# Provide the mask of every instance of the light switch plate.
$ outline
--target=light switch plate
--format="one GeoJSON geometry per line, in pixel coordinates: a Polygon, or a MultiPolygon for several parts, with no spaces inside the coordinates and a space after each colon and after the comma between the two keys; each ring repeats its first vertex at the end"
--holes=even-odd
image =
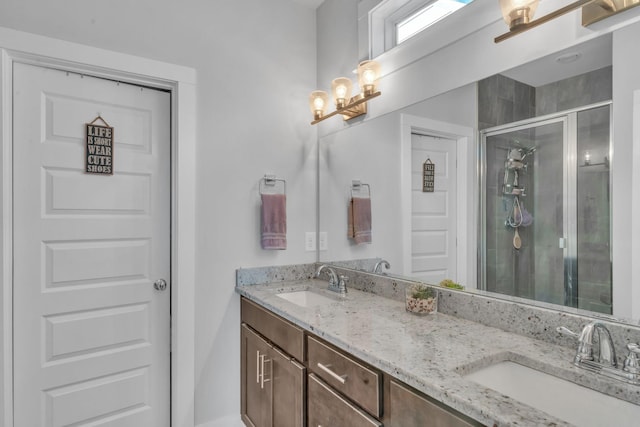
{"type": "Polygon", "coordinates": [[[322,251],[326,251],[328,248],[328,236],[327,232],[319,232],[319,250],[322,251]]]}
{"type": "Polygon", "coordinates": [[[316,249],[316,233],[314,232],[306,232],[305,235],[305,251],[315,251],[316,249]]]}

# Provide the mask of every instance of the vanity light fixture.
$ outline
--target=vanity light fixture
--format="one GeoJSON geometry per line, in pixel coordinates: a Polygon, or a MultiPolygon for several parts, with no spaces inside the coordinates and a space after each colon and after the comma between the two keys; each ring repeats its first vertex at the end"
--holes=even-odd
{"type": "Polygon", "coordinates": [[[326,115],[328,100],[328,94],[323,91],[317,90],[311,93],[309,100],[314,119],[310,124],[314,125],[328,118],[338,114],[342,115],[344,120],[349,120],[367,113],[367,101],[382,94],[377,89],[377,84],[380,74],[380,67],[378,63],[374,61],[364,61],[358,65],[358,79],[361,92],[352,97],[352,83],[350,79],[345,77],[341,77],[337,78],[332,81],[332,93],[334,100],[336,110],[326,115]]]}
{"type": "Polygon", "coordinates": [[[640,5],[640,0],[578,0],[568,5],[537,19],[533,19],[539,0],[499,0],[500,5],[504,19],[509,27],[510,31],[495,38],[495,43],[498,43],[516,35],[545,23],[565,14],[582,7],[582,25],[587,26],[596,22],[614,15],[636,6],[640,5]]]}
{"type": "Polygon", "coordinates": [[[309,98],[310,106],[312,112],[315,120],[319,120],[325,115],[329,101],[328,92],[317,90],[311,93],[309,98]]]}

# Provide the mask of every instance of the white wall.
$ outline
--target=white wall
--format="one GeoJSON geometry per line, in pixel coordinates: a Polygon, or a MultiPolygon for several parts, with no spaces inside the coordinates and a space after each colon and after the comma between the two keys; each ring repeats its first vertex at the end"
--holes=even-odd
{"type": "Polygon", "coordinates": [[[403,274],[402,203],[401,114],[409,114],[475,128],[477,120],[476,85],[472,84],[457,89],[394,112],[357,124],[345,125],[344,130],[331,133],[319,139],[319,164],[320,176],[319,221],[320,231],[328,232],[329,250],[320,252],[320,261],[333,261],[380,257],[390,262],[392,274],[403,274]],[[347,237],[347,205],[350,195],[349,187],[354,178],[370,185],[372,209],[372,243],[356,245],[347,237]]]}
{"type": "MultiPolygon", "coordinates": [[[[363,126],[390,112],[397,111],[456,88],[465,86],[484,78],[613,31],[614,106],[613,177],[613,281],[624,285],[614,293],[614,314],[621,317],[631,317],[631,268],[633,259],[637,259],[640,254],[632,254],[628,228],[633,222],[630,200],[632,177],[631,169],[632,93],[638,86],[637,46],[640,8],[635,8],[587,28],[581,26],[579,11],[575,11],[496,45],[493,39],[507,31],[496,0],[474,0],[488,10],[492,10],[496,18],[493,23],[441,49],[425,53],[424,57],[406,65],[399,64],[395,55],[384,54],[377,58],[381,63],[383,75],[380,81],[381,96],[369,102],[367,117],[359,121],[358,126],[363,126]]],[[[331,78],[343,72],[342,64],[331,58],[358,58],[358,10],[354,7],[360,0],[326,0],[318,9],[318,44],[323,46],[318,51],[318,83],[320,90],[329,87],[331,78]],[[340,26],[331,25],[339,16],[340,26]]],[[[337,120],[328,120],[319,124],[320,141],[327,135],[335,140],[340,138],[339,134],[349,127],[337,120]]],[[[537,15],[541,16],[566,4],[563,0],[549,0],[540,4],[537,15]]],[[[451,109],[449,115],[441,113],[440,120],[461,124],[461,116],[451,109]]],[[[322,259],[335,259],[332,253],[321,254],[322,259]]],[[[387,162],[383,157],[372,158],[371,162],[387,162]]],[[[330,202],[326,201],[320,205],[321,210],[330,202]]],[[[375,0],[369,0],[366,4],[375,4],[375,0]]],[[[320,223],[325,222],[321,211],[320,223]]],[[[416,50],[425,46],[413,45],[416,50]]]]}
{"type": "Polygon", "coordinates": [[[640,89],[640,58],[637,45],[640,38],[640,23],[613,32],[613,157],[612,199],[614,203],[614,217],[612,223],[612,229],[614,238],[612,250],[614,263],[613,278],[614,284],[630,284],[631,289],[619,286],[613,286],[613,298],[614,310],[627,317],[640,318],[640,277],[632,274],[633,269],[637,269],[639,255],[637,242],[632,241],[632,230],[638,227],[639,212],[632,209],[632,201],[640,190],[640,181],[634,179],[633,166],[633,159],[640,150],[640,145],[633,143],[634,91],[640,89]],[[619,263],[624,263],[625,268],[617,268],[619,263]]]}
{"type": "Polygon", "coordinates": [[[402,223],[399,188],[401,155],[400,148],[400,115],[390,114],[358,126],[320,138],[320,177],[319,190],[321,196],[319,200],[320,212],[319,230],[327,233],[329,251],[320,253],[320,259],[325,261],[346,260],[380,257],[386,258],[393,267],[400,266],[402,223]],[[356,245],[347,236],[347,212],[352,180],[360,180],[370,186],[371,194],[372,224],[372,243],[356,245]]]}
{"type": "Polygon", "coordinates": [[[198,72],[198,141],[197,186],[198,202],[196,264],[196,379],[195,402],[196,424],[237,418],[239,411],[239,298],[234,294],[235,268],[316,261],[314,252],[304,252],[304,231],[315,231],[316,129],[309,125],[308,94],[316,84],[316,54],[315,10],[293,0],[241,0],[176,2],[167,0],[113,0],[105,3],[93,0],[67,0],[60,2],[41,0],[3,0],[0,4],[0,26],[11,28],[192,67],[198,72]],[[259,207],[258,180],[268,171],[288,180],[288,250],[264,252],[259,245],[259,207]]]}
{"type": "MultiPolygon", "coordinates": [[[[589,28],[582,27],[580,23],[580,11],[575,11],[501,43],[494,43],[494,38],[508,30],[502,18],[497,0],[474,0],[495,16],[493,23],[441,49],[426,53],[422,58],[404,66],[398,63],[396,56],[384,54],[377,58],[381,64],[383,76],[380,82],[381,97],[369,103],[368,120],[479,80],[500,72],[596,37],[634,21],[640,20],[640,9],[633,9],[589,28]]],[[[352,6],[362,0],[326,0],[318,9],[318,66],[318,89],[330,88],[331,79],[344,72],[344,65],[333,58],[349,58],[355,64],[359,56],[358,41],[358,10],[352,6]],[[333,24],[339,20],[340,25],[333,24]]],[[[540,16],[568,2],[560,0],[548,0],[541,3],[536,14],[540,16]]],[[[331,120],[319,124],[319,134],[322,135],[342,129],[341,124],[331,120]]],[[[415,49],[425,48],[419,45],[415,49]]]]}

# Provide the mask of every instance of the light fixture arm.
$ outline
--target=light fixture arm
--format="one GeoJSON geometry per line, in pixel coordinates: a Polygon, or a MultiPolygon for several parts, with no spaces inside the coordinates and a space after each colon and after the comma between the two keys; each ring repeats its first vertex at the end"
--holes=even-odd
{"type": "Polygon", "coordinates": [[[579,0],[575,2],[528,23],[519,25],[510,31],[495,38],[493,42],[498,43],[523,32],[538,26],[581,7],[599,0],[579,0]]]}
{"type": "Polygon", "coordinates": [[[322,117],[311,122],[311,126],[338,114],[345,116],[345,119],[349,119],[357,117],[366,113],[366,102],[371,99],[381,95],[382,92],[378,91],[368,95],[359,94],[351,98],[349,103],[343,107],[323,116],[322,117]]]}

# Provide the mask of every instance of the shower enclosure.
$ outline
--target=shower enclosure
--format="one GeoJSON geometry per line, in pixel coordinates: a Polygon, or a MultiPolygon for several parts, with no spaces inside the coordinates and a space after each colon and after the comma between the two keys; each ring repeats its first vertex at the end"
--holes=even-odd
{"type": "Polygon", "coordinates": [[[480,217],[479,283],[482,289],[514,296],[612,314],[611,214],[611,152],[611,105],[607,102],[565,112],[487,129],[481,132],[480,167],[481,202],[480,217]]]}

